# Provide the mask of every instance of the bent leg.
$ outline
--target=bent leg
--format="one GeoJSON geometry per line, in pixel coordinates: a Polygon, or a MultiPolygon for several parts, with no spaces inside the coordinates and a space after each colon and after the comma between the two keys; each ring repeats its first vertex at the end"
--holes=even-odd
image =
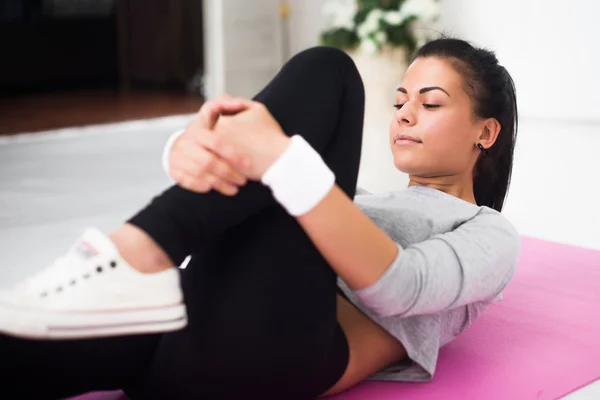
{"type": "MultiPolygon", "coordinates": [[[[336,182],[353,198],[359,165],[351,162],[360,158],[361,143],[364,109],[364,90],[359,74],[350,57],[341,51],[325,47],[319,47],[304,51],[293,57],[270,83],[254,99],[264,103],[288,135],[300,134],[322,155],[328,165],[336,174],[336,182]]],[[[233,197],[228,197],[215,192],[199,194],[174,186],[154,198],[152,202],[129,221],[150,235],[175,264],[179,265],[199,243],[215,236],[270,207],[278,207],[269,189],[257,182],[250,182],[233,197]]]]}
{"type": "MultiPolygon", "coordinates": [[[[175,399],[194,398],[226,399],[247,396],[265,398],[308,399],[326,391],[342,376],[348,364],[348,345],[336,318],[337,277],[298,223],[275,203],[265,188],[256,186],[243,189],[246,193],[231,199],[215,194],[192,196],[197,202],[195,218],[212,221],[192,251],[192,262],[182,274],[183,287],[189,314],[189,324],[184,330],[163,336],[157,355],[142,385],[133,394],[140,398],[156,395],[175,399]]],[[[264,100],[287,132],[305,134],[335,173],[338,185],[350,196],[354,194],[360,157],[363,110],[362,85],[351,61],[335,50],[319,48],[298,55],[257,98],[264,100]],[[314,87],[315,81],[324,84],[321,88],[314,87]]],[[[178,189],[170,189],[173,196],[188,196],[178,189]]]]}

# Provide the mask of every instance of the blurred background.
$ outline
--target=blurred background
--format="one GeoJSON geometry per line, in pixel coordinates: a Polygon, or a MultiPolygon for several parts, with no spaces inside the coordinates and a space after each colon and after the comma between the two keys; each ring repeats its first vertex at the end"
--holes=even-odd
{"type": "Polygon", "coordinates": [[[83,0],[0,0],[0,9],[0,134],[12,134],[25,131],[35,131],[75,125],[144,118],[175,113],[193,112],[201,103],[199,92],[203,70],[203,9],[201,1],[83,0]]]}
{"type": "Polygon", "coordinates": [[[387,143],[387,128],[392,115],[395,87],[401,81],[407,58],[415,47],[443,32],[494,50],[515,80],[521,119],[512,184],[504,212],[524,235],[600,250],[600,216],[598,178],[600,167],[600,116],[597,98],[600,91],[600,56],[598,52],[600,3],[592,0],[500,0],[378,0],[0,0],[0,252],[2,259],[0,283],[7,285],[52,261],[90,224],[109,231],[170,184],[160,166],[161,150],[170,133],[184,127],[205,100],[223,92],[252,97],[295,52],[323,43],[345,49],[357,63],[367,89],[367,108],[359,186],[374,192],[405,188],[408,177],[394,169],[387,143]]]}
{"type": "Polygon", "coordinates": [[[323,43],[344,49],[355,59],[367,89],[367,108],[359,186],[374,192],[402,189],[408,178],[394,169],[387,143],[387,128],[392,116],[393,95],[413,48],[443,33],[456,36],[493,50],[512,75],[516,83],[521,121],[513,181],[504,212],[524,234],[587,247],[600,248],[600,216],[596,173],[599,169],[600,121],[596,98],[600,90],[600,57],[596,49],[600,31],[594,20],[600,8],[594,0],[553,1],[483,0],[183,0],[0,0],[0,231],[3,254],[18,254],[39,229],[28,229],[48,219],[66,223],[74,218],[111,226],[168,184],[160,167],[160,149],[171,132],[184,126],[205,100],[223,92],[252,97],[296,52],[323,43]],[[94,217],[109,212],[120,218],[94,217]]]}
{"type": "MultiPolygon", "coordinates": [[[[594,20],[600,8],[594,0],[553,1],[481,0],[197,0],[0,0],[0,229],[3,244],[18,253],[27,241],[11,230],[53,218],[62,222],[77,217],[86,218],[109,211],[121,216],[139,206],[168,183],[159,166],[161,146],[171,132],[184,126],[204,100],[224,92],[251,97],[272,77],[286,60],[303,49],[323,43],[345,49],[358,64],[367,90],[364,145],[359,185],[373,192],[400,189],[406,185],[407,177],[393,168],[387,144],[387,128],[392,115],[393,93],[406,67],[406,60],[415,47],[444,32],[494,50],[516,81],[521,121],[512,185],[504,212],[524,234],[589,247],[600,248],[600,212],[597,206],[600,136],[596,97],[600,90],[600,57],[596,49],[600,31],[594,20]]],[[[108,225],[115,220],[99,218],[108,225]]],[[[31,228],[25,237],[37,234],[31,228]]]]}

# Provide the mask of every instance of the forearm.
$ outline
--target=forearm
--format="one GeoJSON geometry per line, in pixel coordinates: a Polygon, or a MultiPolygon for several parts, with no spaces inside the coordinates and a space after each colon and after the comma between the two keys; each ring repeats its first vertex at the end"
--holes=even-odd
{"type": "Polygon", "coordinates": [[[365,215],[338,186],[334,186],[328,194],[311,211],[296,218],[319,251],[341,278],[353,289],[361,289],[369,286],[379,279],[392,263],[398,254],[398,248],[391,238],[365,215]]]}

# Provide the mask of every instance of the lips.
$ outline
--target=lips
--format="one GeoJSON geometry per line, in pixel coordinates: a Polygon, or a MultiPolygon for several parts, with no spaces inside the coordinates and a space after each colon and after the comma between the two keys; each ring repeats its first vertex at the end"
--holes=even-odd
{"type": "Polygon", "coordinates": [[[394,141],[407,141],[417,143],[422,143],[422,141],[411,136],[403,134],[399,135],[397,135],[394,137],[394,141]]]}

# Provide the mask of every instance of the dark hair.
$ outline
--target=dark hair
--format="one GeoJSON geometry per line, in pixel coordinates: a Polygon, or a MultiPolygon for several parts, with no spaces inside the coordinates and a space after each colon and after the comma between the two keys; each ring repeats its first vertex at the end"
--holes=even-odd
{"type": "Polygon", "coordinates": [[[518,121],[516,95],[514,83],[510,75],[504,67],[500,65],[494,53],[485,49],[475,47],[465,41],[457,39],[444,37],[427,43],[420,48],[413,56],[413,60],[420,57],[437,57],[449,60],[456,71],[462,75],[465,83],[465,90],[470,97],[474,105],[474,115],[480,118],[494,118],[500,123],[501,129],[495,144],[488,149],[488,155],[480,154],[473,172],[473,188],[476,201],[478,205],[484,205],[501,212],[509,188],[512,170],[514,150],[517,135],[518,121]]]}

